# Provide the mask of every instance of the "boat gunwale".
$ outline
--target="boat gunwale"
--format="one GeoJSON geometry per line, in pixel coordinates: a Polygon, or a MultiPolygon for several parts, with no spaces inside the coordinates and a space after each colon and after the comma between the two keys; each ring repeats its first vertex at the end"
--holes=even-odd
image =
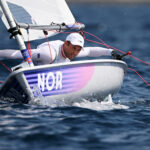
{"type": "Polygon", "coordinates": [[[119,63],[125,65],[127,69],[127,65],[124,61],[120,60],[104,59],[99,60],[101,59],[93,59],[95,60],[90,60],[74,61],[65,63],[49,64],[37,66],[29,67],[25,68],[21,68],[11,73],[12,75],[18,73],[28,71],[42,69],[53,68],[57,67],[56,68],[58,67],[67,66],[77,65],[84,64],[101,63],[119,63]]]}

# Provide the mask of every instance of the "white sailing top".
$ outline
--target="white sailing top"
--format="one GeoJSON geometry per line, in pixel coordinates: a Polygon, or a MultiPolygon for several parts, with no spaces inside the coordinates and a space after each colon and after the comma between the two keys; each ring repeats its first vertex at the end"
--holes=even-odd
{"type": "MultiPolygon", "coordinates": [[[[47,64],[51,63],[51,61],[54,63],[67,62],[71,61],[67,58],[66,58],[64,53],[63,52],[62,46],[64,42],[59,40],[55,41],[53,41],[48,43],[46,42],[38,46],[36,51],[37,55],[36,53],[37,56],[33,57],[33,61],[37,58],[38,58],[38,55],[40,55],[39,61],[42,61],[42,64],[47,64]]],[[[88,57],[86,56],[92,57],[107,56],[111,56],[112,49],[109,49],[101,47],[84,47],[80,52],[77,57],[88,57]]],[[[36,60],[38,61],[38,59],[36,60]]]]}
{"type": "MultiPolygon", "coordinates": [[[[36,48],[38,49],[32,49],[31,51],[33,63],[36,65],[41,65],[53,63],[67,62],[71,61],[67,58],[66,58],[62,48],[64,42],[60,40],[55,40],[57,41],[52,41],[48,43],[48,42],[43,43],[36,48]]],[[[107,56],[111,56],[112,49],[105,48],[101,47],[84,47],[80,52],[77,57],[92,57],[107,56]]],[[[4,51],[0,51],[0,57],[4,58],[15,59],[23,59],[23,58],[20,51],[18,50],[2,50],[4,51]]]]}
{"type": "MultiPolygon", "coordinates": [[[[36,54],[37,52],[37,59],[39,55],[40,59],[39,57],[39,62],[40,60],[43,61],[42,64],[58,63],[63,62],[67,62],[71,61],[67,58],[65,56],[63,52],[63,51],[62,47],[64,42],[59,40],[55,40],[57,41],[48,42],[50,43],[47,42],[43,43],[37,47],[36,54]]],[[[35,59],[36,59],[36,58],[32,58],[35,59]]],[[[38,58],[37,60],[38,62],[38,58]]]]}

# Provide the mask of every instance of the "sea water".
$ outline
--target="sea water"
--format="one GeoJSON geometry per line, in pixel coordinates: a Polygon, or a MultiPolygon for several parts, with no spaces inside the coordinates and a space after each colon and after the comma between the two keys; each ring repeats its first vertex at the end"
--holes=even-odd
{"type": "MultiPolygon", "coordinates": [[[[112,100],[110,95],[108,101],[100,102],[96,101],[96,99],[89,101],[84,99],[79,103],[67,104],[62,101],[57,101],[54,99],[50,101],[41,97],[28,104],[15,104],[4,101],[0,101],[0,150],[23,150],[30,149],[41,150],[39,149],[48,150],[111,150],[150,150],[150,88],[132,71],[128,70],[122,87],[117,95],[112,100]]],[[[150,63],[150,5],[85,5],[74,4],[70,5],[72,11],[75,16],[77,21],[82,22],[86,25],[85,31],[92,33],[103,39],[106,43],[123,51],[132,51],[132,55],[150,63]]],[[[139,72],[142,77],[150,83],[150,66],[144,64],[130,57],[127,57],[123,60],[126,61],[129,67],[134,69],[139,72]]],[[[1,65],[0,68],[0,79],[4,80],[8,73],[1,65]]],[[[7,48],[7,38],[5,43],[0,43],[0,48],[7,48]]],[[[97,44],[86,42],[84,46],[100,46],[97,44]]],[[[10,60],[4,62],[9,66],[16,63],[10,60]]],[[[57,35],[54,39],[58,38],[63,39],[66,35],[57,35]]],[[[85,35],[89,39],[95,40],[92,36],[85,35]]],[[[12,43],[11,47],[16,47],[12,43]]]]}

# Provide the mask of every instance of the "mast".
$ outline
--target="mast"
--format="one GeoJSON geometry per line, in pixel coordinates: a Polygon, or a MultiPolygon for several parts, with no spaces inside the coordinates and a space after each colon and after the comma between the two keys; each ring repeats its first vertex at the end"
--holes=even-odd
{"type": "Polygon", "coordinates": [[[24,61],[28,62],[28,63],[30,67],[34,66],[32,60],[30,56],[23,40],[20,34],[19,35],[19,30],[14,19],[8,6],[6,0],[0,0],[0,4],[3,11],[3,13],[4,13],[10,27],[10,28],[9,32],[10,30],[12,34],[15,38],[16,39],[19,46],[19,48],[21,51],[22,55],[24,59],[24,61]]]}

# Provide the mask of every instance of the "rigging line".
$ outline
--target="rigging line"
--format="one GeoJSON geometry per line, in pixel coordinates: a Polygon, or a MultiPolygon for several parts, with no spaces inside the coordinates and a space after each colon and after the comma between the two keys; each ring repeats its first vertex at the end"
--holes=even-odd
{"type": "Polygon", "coordinates": [[[114,49],[124,54],[126,54],[126,53],[120,50],[110,46],[104,43],[101,43],[93,40],[87,39],[85,39],[85,40],[90,42],[99,44],[100,45],[106,46],[108,48],[114,49]]]}
{"type": "MultiPolygon", "coordinates": [[[[88,32],[83,31],[89,35],[93,36],[94,37],[100,41],[101,42],[103,43],[100,43],[96,41],[93,40],[93,42],[107,47],[108,48],[109,48],[119,51],[121,53],[126,54],[126,53],[118,49],[107,44],[100,38],[97,36],[88,32]]],[[[92,43],[92,40],[91,41],[92,43]]]]}
{"type": "Polygon", "coordinates": [[[100,41],[101,42],[105,44],[105,42],[97,36],[91,33],[85,31],[83,32],[94,37],[100,41]]]}
{"type": "Polygon", "coordinates": [[[12,72],[12,70],[1,61],[0,60],[0,64],[6,68],[9,72],[12,72]]]}
{"type": "Polygon", "coordinates": [[[132,55],[128,55],[131,57],[138,61],[139,61],[145,64],[150,66],[150,63],[148,63],[132,55]]]}
{"type": "MultiPolygon", "coordinates": [[[[149,67],[150,65],[150,63],[148,63],[130,54],[130,55],[127,56],[131,57],[136,60],[143,63],[144,64],[148,65],[149,67]]],[[[116,50],[124,54],[126,53],[116,48],[110,46],[106,44],[101,44],[103,45],[116,50]]]]}
{"type": "Polygon", "coordinates": [[[29,36],[29,28],[27,31],[28,38],[28,42],[27,45],[29,54],[32,60],[31,46],[29,36]]]}
{"type": "Polygon", "coordinates": [[[99,45],[103,45],[104,44],[93,40],[92,40],[85,38],[86,41],[99,44],[99,45]]]}
{"type": "MultiPolygon", "coordinates": [[[[103,43],[95,42],[97,41],[88,40],[88,41],[96,43],[107,47],[107,48],[111,48],[120,52],[121,53],[125,54],[126,53],[114,47],[110,46],[103,41],[103,40],[96,36],[90,33],[86,32],[84,32],[94,37],[103,43]]],[[[150,63],[148,63],[130,54],[131,55],[127,55],[138,61],[143,63],[144,64],[149,65],[150,67],[150,63]]]]}
{"type": "Polygon", "coordinates": [[[143,80],[146,85],[150,87],[150,85],[139,73],[135,70],[131,68],[127,68],[130,70],[134,72],[143,80]]]}
{"type": "Polygon", "coordinates": [[[50,63],[51,65],[53,61],[52,54],[49,41],[47,36],[48,35],[44,34],[47,42],[48,44],[49,49],[50,53],[50,58],[51,56],[50,63]]]}

